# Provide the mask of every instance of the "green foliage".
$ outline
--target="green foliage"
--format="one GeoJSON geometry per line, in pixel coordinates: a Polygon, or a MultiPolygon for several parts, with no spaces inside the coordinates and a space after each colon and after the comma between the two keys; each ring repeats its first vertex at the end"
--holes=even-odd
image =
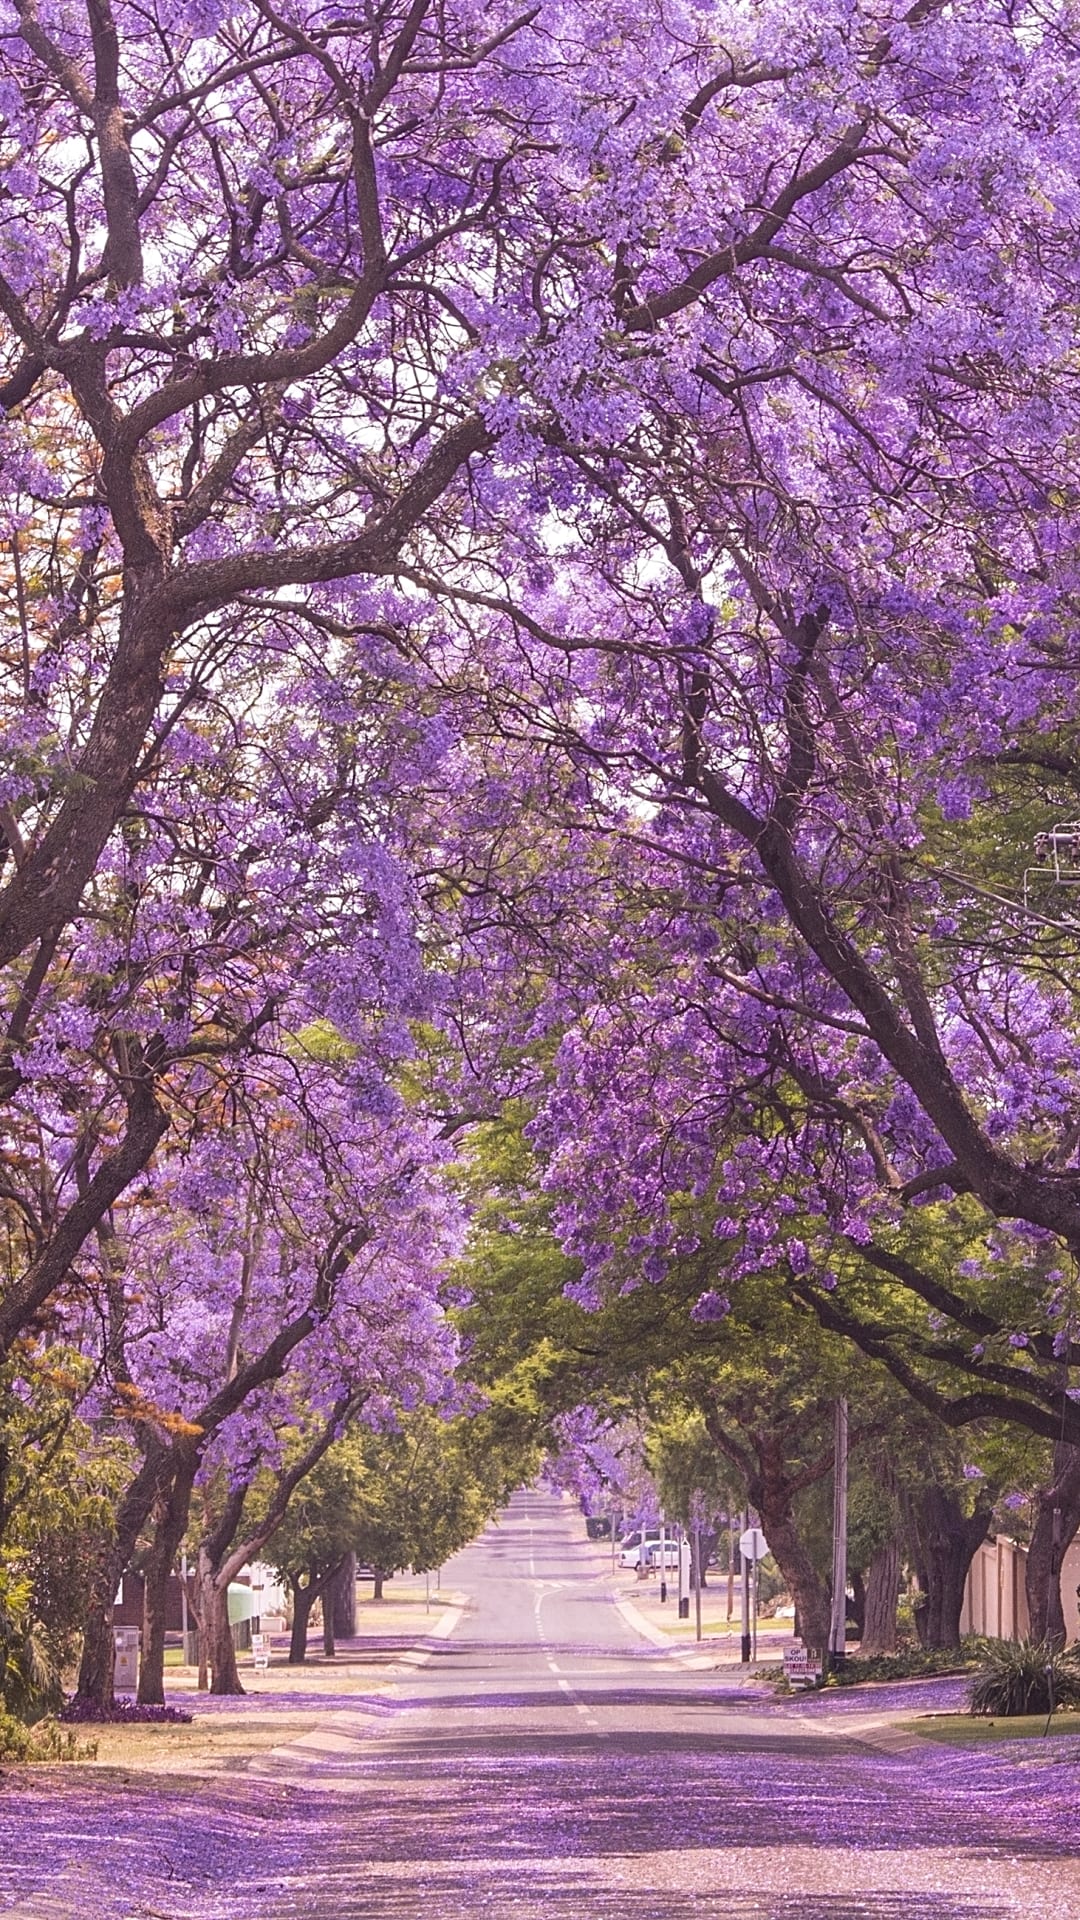
{"type": "Polygon", "coordinates": [[[26,1719],[59,1706],[63,1668],[72,1655],[90,1569],[112,1525],[112,1505],[128,1453],[125,1442],[94,1434],[74,1411],[89,1377],[86,1360],[59,1347],[20,1351],[0,1376],[3,1418],[0,1424],[0,1705],[26,1719]]]}
{"type": "MultiPolygon", "coordinates": [[[[847,1688],[867,1683],[896,1682],[912,1679],[959,1675],[975,1671],[988,1643],[975,1636],[968,1636],[960,1648],[925,1649],[913,1641],[904,1644],[894,1653],[865,1658],[849,1654],[843,1663],[833,1668],[822,1684],[828,1688],[847,1688]]],[[[782,1665],[761,1669],[758,1677],[776,1682],[781,1692],[793,1691],[787,1684],[782,1665]]]]}
{"type": "Polygon", "coordinates": [[[969,1701],[971,1714],[1006,1717],[1029,1714],[1049,1714],[1054,1707],[1080,1707],[1080,1646],[1061,1650],[1046,1642],[985,1642],[980,1668],[970,1688],[969,1701]]]}
{"type": "Polygon", "coordinates": [[[689,1529],[696,1522],[713,1522],[721,1513],[730,1513],[740,1502],[740,1490],[730,1467],[719,1455],[706,1430],[704,1419],[699,1409],[674,1406],[658,1413],[651,1424],[645,1453],[666,1515],[689,1529]]]}
{"type": "Polygon", "coordinates": [[[540,1190],[538,1169],[522,1131],[530,1115],[523,1102],[509,1102],[499,1118],[471,1130],[468,1159],[458,1167],[458,1182],[473,1219],[468,1244],[453,1278],[471,1294],[471,1304],[458,1314],[469,1375],[530,1438],[542,1440],[550,1416],[578,1403],[583,1398],[580,1365],[594,1333],[590,1317],[563,1296],[566,1283],[576,1277],[580,1268],[562,1254],[550,1226],[550,1203],[540,1190]]]}
{"type": "Polygon", "coordinates": [[[336,1566],[353,1547],[361,1524],[360,1479],[356,1469],[356,1450],[348,1436],[330,1450],[294,1491],[284,1519],[264,1551],[264,1557],[286,1580],[309,1584],[336,1566]]]}
{"type": "Polygon", "coordinates": [[[357,1434],[359,1477],[359,1522],[354,1544],[361,1560],[390,1572],[409,1566],[418,1573],[436,1568],[478,1534],[509,1489],[499,1471],[485,1481],[461,1422],[446,1423],[426,1410],[406,1415],[398,1432],[357,1434]]]}
{"type": "Polygon", "coordinates": [[[53,1763],[95,1759],[98,1749],[97,1741],[81,1739],[73,1728],[61,1726],[54,1719],[45,1719],[31,1729],[13,1715],[0,1708],[0,1762],[24,1764],[33,1763],[53,1763]]]}
{"type": "Polygon", "coordinates": [[[959,1648],[924,1648],[913,1642],[902,1647],[892,1654],[881,1654],[865,1658],[849,1655],[842,1664],[831,1672],[826,1682],[827,1686],[846,1687],[868,1682],[893,1682],[916,1678],[943,1676],[973,1671],[985,1643],[969,1636],[959,1648]]]}
{"type": "Polygon", "coordinates": [[[284,1043],[286,1053],[295,1058],[305,1058],[329,1064],[355,1059],[357,1050],[327,1018],[317,1018],[293,1034],[286,1036],[284,1043]]]}
{"type": "Polygon", "coordinates": [[[505,1445],[484,1414],[447,1421],[426,1408],[404,1414],[397,1430],[382,1433],[356,1427],[333,1446],[298,1488],[285,1519],[265,1549],[266,1559],[289,1579],[312,1579],[335,1565],[350,1550],[362,1561],[390,1573],[409,1566],[419,1572],[433,1569],[474,1538],[513,1488],[536,1467],[535,1454],[505,1445]]]}
{"type": "Polygon", "coordinates": [[[32,1614],[32,1582],[12,1572],[11,1568],[0,1568],[0,1704],[23,1719],[31,1718],[38,1712],[59,1707],[63,1698],[62,1673],[56,1641],[32,1614]]]}

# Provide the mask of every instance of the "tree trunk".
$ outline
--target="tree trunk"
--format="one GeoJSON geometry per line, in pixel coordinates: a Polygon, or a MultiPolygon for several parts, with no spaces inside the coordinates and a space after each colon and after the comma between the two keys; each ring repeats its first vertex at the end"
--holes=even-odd
{"type": "Polygon", "coordinates": [[[1032,1641],[1048,1640],[1059,1648],[1065,1646],[1066,1634],[1061,1589],[1062,1559],[1080,1527],[1080,1448],[1061,1441],[1054,1446],[1052,1481],[1036,1498],[1036,1517],[1025,1568],[1025,1588],[1032,1641]]]}
{"type": "Polygon", "coordinates": [[[866,1577],[864,1615],[859,1653],[865,1656],[895,1652],[897,1644],[897,1603],[900,1579],[900,1546],[896,1538],[886,1542],[874,1553],[866,1577]]]}
{"type": "Polygon", "coordinates": [[[357,1634],[356,1585],[356,1571],[357,1557],[355,1552],[349,1552],[335,1573],[332,1582],[332,1608],[334,1634],[340,1638],[352,1638],[357,1634]]]}
{"type": "Polygon", "coordinates": [[[144,1620],[138,1698],[143,1703],[164,1704],[164,1661],[169,1581],[173,1571],[177,1552],[187,1526],[196,1462],[181,1465],[166,1496],[161,1503],[150,1551],[144,1571],[144,1620]]]}
{"type": "Polygon", "coordinates": [[[324,1587],[322,1598],[322,1623],[323,1653],[325,1658],[333,1658],[336,1650],[335,1645],[333,1607],[333,1583],[329,1580],[324,1587]]]}
{"type": "Polygon", "coordinates": [[[102,1709],[113,1703],[113,1677],[114,1655],[112,1624],[114,1599],[123,1574],[134,1552],[141,1528],[152,1509],[167,1470],[168,1447],[151,1444],[141,1467],[122,1498],[116,1516],[112,1537],[101,1550],[89,1576],[83,1614],[82,1653],[75,1699],[102,1709]]]}
{"type": "Polygon", "coordinates": [[[956,1497],[940,1486],[929,1484],[909,1497],[908,1506],[914,1541],[916,1566],[926,1603],[915,1611],[920,1642],[926,1649],[959,1647],[960,1643],[960,1621],[966,1579],[973,1555],[986,1537],[991,1519],[991,1505],[981,1492],[973,1516],[966,1518],[956,1497]]]}
{"type": "Polygon", "coordinates": [[[385,1570],[379,1567],[373,1567],[373,1600],[381,1602],[384,1598],[384,1590],[385,1570]]]}
{"type": "Polygon", "coordinates": [[[768,1428],[747,1434],[745,1444],[733,1442],[726,1417],[714,1406],[704,1405],[703,1410],[707,1430],[721,1453],[732,1462],[745,1483],[748,1502],[756,1509],[769,1546],[795,1604],[799,1633],[807,1648],[825,1654],[830,1642],[831,1606],[827,1585],[802,1541],[793,1505],[796,1492],[823,1477],[832,1467],[831,1450],[813,1476],[804,1474],[796,1487],[786,1471],[784,1455],[785,1437],[768,1428]]]}
{"type": "Polygon", "coordinates": [[[106,1606],[99,1596],[93,1595],[89,1602],[83,1628],[83,1644],[75,1699],[103,1709],[113,1704],[114,1660],[114,1645],[112,1627],[112,1598],[106,1606]]]}
{"type": "Polygon", "coordinates": [[[245,1691],[240,1680],[233,1637],[228,1617],[228,1590],[211,1581],[209,1592],[208,1623],[208,1657],[211,1674],[210,1692],[215,1695],[243,1695],[245,1691]]]}
{"type": "Polygon", "coordinates": [[[228,1580],[219,1580],[217,1567],[204,1541],[198,1549],[196,1577],[198,1615],[210,1671],[210,1693],[216,1695],[243,1695],[245,1691],[239,1677],[234,1643],[228,1617],[228,1580]]]}
{"type": "Polygon", "coordinates": [[[756,1505],[771,1554],[777,1562],[796,1607],[803,1641],[808,1648],[824,1652],[828,1647],[831,1621],[831,1608],[827,1589],[800,1536],[788,1494],[775,1488],[767,1498],[764,1487],[756,1505]]]}
{"type": "Polygon", "coordinates": [[[290,1664],[303,1664],[306,1660],[310,1615],[319,1591],[314,1579],[310,1577],[306,1586],[301,1586],[297,1578],[290,1577],[293,1606],[293,1613],[288,1660],[290,1664]]]}

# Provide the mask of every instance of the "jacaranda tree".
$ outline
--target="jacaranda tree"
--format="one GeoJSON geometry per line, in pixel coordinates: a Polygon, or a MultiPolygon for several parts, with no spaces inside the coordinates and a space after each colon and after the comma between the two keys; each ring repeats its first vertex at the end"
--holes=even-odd
{"type": "Polygon", "coordinates": [[[708,1187],[747,1264],[789,1263],[793,1281],[951,1421],[1006,1415],[1080,1441],[1062,1370],[1079,1357],[1070,1279],[1080,1225],[1072,919],[1058,900],[1020,907],[1026,829],[1051,826],[1074,787],[1076,48],[1067,0],[817,0],[632,7],[389,0],[363,5],[2,0],[0,48],[0,422],[7,666],[1,799],[5,1255],[0,1354],[90,1293],[104,1308],[122,1287],[117,1205],[229,1108],[259,1107],[262,1063],[311,1020],[341,1031],[376,1108],[423,1020],[465,1064],[439,1068],[447,1125],[492,1108],[486,1076],[567,1035],[541,1137],[586,1287],[603,1292],[614,1221],[646,1210],[641,1271],[660,1281],[674,1235],[670,1195],[708,1187]],[[832,1279],[836,1246],[945,1319],[948,1353],[920,1372],[832,1279]],[[901,1240],[911,1206],[972,1204],[982,1244],[948,1277],[901,1240]],[[604,1039],[631,1009],[645,1055],[627,1063],[617,1162],[598,1183],[604,1039]],[[1006,1311],[987,1269],[1032,1248],[1030,1281],[1006,1311]],[[472,1031],[456,1033],[434,960],[452,972],[472,1031]],[[796,1181],[808,1231],[791,1234],[785,1204],[796,1181]]]}

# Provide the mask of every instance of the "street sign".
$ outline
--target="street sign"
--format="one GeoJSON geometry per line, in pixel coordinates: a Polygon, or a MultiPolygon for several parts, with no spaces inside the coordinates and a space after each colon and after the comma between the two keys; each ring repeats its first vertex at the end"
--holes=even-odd
{"type": "Polygon", "coordinates": [[[800,1645],[785,1648],[783,1656],[785,1678],[793,1685],[810,1685],[815,1683],[822,1677],[822,1657],[820,1653],[806,1648],[800,1645]]]}
{"type": "Polygon", "coordinates": [[[744,1560],[755,1563],[764,1558],[768,1552],[767,1540],[759,1527],[750,1527],[741,1534],[739,1541],[739,1551],[744,1560]]]}

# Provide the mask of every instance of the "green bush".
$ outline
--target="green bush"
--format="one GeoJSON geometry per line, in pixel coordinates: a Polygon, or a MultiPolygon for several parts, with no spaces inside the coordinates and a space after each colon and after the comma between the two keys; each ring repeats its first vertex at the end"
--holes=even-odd
{"type": "Polygon", "coordinates": [[[97,1741],[82,1740],[72,1728],[61,1726],[53,1719],[46,1719],[31,1728],[0,1707],[0,1761],[12,1763],[50,1763],[94,1759],[97,1753],[97,1741]]]}
{"type": "Polygon", "coordinates": [[[970,1688],[969,1703],[972,1715],[1003,1717],[1049,1713],[1055,1707],[1080,1707],[1080,1647],[1058,1650],[1050,1642],[985,1642],[980,1668],[970,1688]]]}
{"type": "Polygon", "coordinates": [[[867,1656],[849,1655],[842,1665],[834,1669],[827,1680],[829,1685],[848,1686],[866,1682],[896,1682],[914,1678],[926,1678],[959,1674],[971,1670],[982,1652],[983,1642],[968,1637],[960,1647],[927,1649],[915,1644],[899,1648],[895,1653],[867,1656]]]}
{"type": "MultiPolygon", "coordinates": [[[[881,1654],[865,1658],[850,1654],[841,1665],[833,1668],[824,1683],[828,1687],[848,1687],[870,1682],[897,1682],[909,1679],[945,1676],[973,1671],[988,1643],[969,1635],[960,1648],[926,1649],[914,1643],[902,1647],[892,1654],[881,1654]]],[[[777,1682],[785,1691],[785,1679],[782,1665],[759,1670],[758,1678],[777,1682]]]]}

